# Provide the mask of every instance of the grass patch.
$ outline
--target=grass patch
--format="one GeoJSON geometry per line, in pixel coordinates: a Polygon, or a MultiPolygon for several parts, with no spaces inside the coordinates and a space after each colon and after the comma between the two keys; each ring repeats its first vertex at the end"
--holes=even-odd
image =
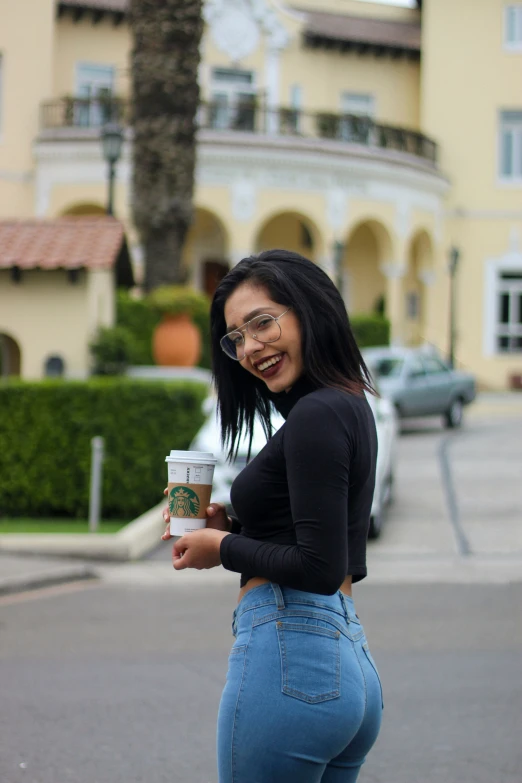
{"type": "MultiPolygon", "coordinates": [[[[63,518],[42,518],[38,519],[26,518],[0,518],[0,534],[52,533],[73,534],[89,533],[88,520],[82,520],[63,518]]],[[[100,521],[98,532],[102,534],[112,534],[118,532],[124,525],[128,524],[128,520],[110,520],[108,521],[100,521]]]]}

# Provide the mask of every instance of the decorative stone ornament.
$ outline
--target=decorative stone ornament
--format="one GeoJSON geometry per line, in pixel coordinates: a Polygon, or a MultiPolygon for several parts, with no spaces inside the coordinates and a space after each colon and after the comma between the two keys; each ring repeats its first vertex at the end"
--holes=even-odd
{"type": "Polygon", "coordinates": [[[289,35],[286,29],[279,20],[277,14],[267,0],[207,0],[204,10],[205,21],[209,24],[211,36],[217,48],[229,56],[232,61],[237,61],[246,57],[256,50],[259,44],[261,33],[265,35],[270,48],[280,50],[285,48],[289,42],[289,35]]]}
{"type": "Polygon", "coordinates": [[[260,36],[258,26],[246,9],[240,7],[243,3],[237,2],[233,6],[224,8],[222,14],[215,18],[211,26],[212,39],[217,47],[234,61],[242,60],[256,50],[259,44],[260,36]]]}

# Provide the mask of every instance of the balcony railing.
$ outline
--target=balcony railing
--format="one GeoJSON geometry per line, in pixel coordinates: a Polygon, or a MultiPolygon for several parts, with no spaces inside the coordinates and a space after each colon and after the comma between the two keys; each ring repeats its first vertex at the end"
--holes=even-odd
{"type": "MultiPolygon", "coordinates": [[[[368,117],[355,115],[318,112],[306,112],[291,108],[266,108],[255,100],[232,105],[220,103],[201,103],[197,118],[199,128],[226,131],[236,131],[277,136],[326,139],[407,153],[423,159],[433,164],[437,164],[437,146],[435,142],[421,133],[399,127],[378,123],[368,117]]],[[[89,99],[67,97],[43,104],[41,108],[41,127],[45,130],[60,128],[80,129],[85,128],[101,128],[106,122],[119,122],[125,124],[130,122],[130,101],[115,98],[89,99]]]]}

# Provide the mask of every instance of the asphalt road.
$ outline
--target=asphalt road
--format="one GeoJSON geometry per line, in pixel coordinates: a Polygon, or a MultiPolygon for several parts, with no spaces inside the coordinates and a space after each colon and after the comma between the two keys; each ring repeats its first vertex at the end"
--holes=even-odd
{"type": "MultiPolygon", "coordinates": [[[[361,783],[522,783],[522,445],[521,418],[471,416],[463,432],[449,437],[435,423],[411,423],[399,442],[396,497],[381,539],[369,548],[370,578],[356,586],[355,599],[384,683],[385,718],[381,735],[360,776],[361,783]]],[[[223,571],[174,573],[170,568],[168,546],[144,563],[105,567],[101,582],[70,585],[0,599],[0,783],[215,783],[215,720],[231,642],[230,621],[237,594],[237,578],[223,571]]]]}
{"type": "MultiPolygon", "coordinates": [[[[67,586],[0,605],[0,694],[0,781],[13,783],[215,783],[215,721],[231,639],[229,627],[236,586],[165,589],[101,586],[76,589],[67,586]]],[[[522,718],[522,586],[372,586],[370,582],[357,590],[357,601],[384,684],[385,718],[381,735],[360,776],[361,783],[520,783],[522,772],[521,724],[522,718]]]]}

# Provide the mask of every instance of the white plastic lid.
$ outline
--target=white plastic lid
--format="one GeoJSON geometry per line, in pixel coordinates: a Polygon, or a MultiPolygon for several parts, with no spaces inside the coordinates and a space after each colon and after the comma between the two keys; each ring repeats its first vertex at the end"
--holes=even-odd
{"type": "Polygon", "coordinates": [[[188,451],[176,450],[171,450],[170,455],[165,458],[165,462],[183,462],[191,464],[207,464],[214,465],[218,462],[213,453],[207,452],[188,451]]]}

